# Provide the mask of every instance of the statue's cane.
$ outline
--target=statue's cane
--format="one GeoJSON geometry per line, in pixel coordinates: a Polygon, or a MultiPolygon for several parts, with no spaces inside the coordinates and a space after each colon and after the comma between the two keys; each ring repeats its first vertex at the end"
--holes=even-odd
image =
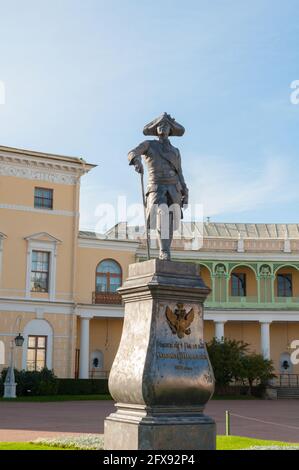
{"type": "Polygon", "coordinates": [[[140,173],[141,179],[142,194],[144,211],[145,227],[146,240],[147,250],[147,255],[148,261],[150,258],[150,250],[149,233],[147,221],[146,212],[146,203],[144,185],[144,173],[143,171],[140,173]]]}

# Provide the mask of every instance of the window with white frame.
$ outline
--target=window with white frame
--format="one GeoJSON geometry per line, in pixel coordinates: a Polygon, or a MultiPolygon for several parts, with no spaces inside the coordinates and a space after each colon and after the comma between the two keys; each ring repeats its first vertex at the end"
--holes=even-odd
{"type": "Polygon", "coordinates": [[[34,207],[40,209],[53,209],[53,189],[47,188],[35,187],[34,192],[34,207]]]}
{"type": "Polygon", "coordinates": [[[56,292],[56,272],[57,250],[57,245],[62,242],[46,232],[40,232],[24,238],[28,241],[27,252],[26,286],[26,299],[37,293],[43,293],[48,294],[50,300],[55,300],[56,292]]]}
{"type": "Polygon", "coordinates": [[[47,341],[47,336],[28,335],[27,359],[27,363],[26,365],[27,370],[36,371],[41,370],[46,367],[46,363],[47,341]]]}
{"type": "Polygon", "coordinates": [[[46,251],[42,251],[32,250],[31,269],[31,292],[40,292],[45,293],[49,292],[49,275],[50,257],[50,253],[46,251]]]}

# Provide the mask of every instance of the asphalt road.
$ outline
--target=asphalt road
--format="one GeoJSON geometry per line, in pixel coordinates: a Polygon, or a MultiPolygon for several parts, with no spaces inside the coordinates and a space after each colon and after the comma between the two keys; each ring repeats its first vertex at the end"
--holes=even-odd
{"type": "MultiPolygon", "coordinates": [[[[73,435],[85,433],[99,434],[103,433],[104,418],[114,409],[113,402],[109,401],[79,401],[73,402],[28,403],[24,402],[0,402],[0,441],[26,441],[33,440],[39,437],[53,437],[59,435],[73,435]]],[[[231,411],[231,434],[235,435],[294,442],[299,442],[299,400],[281,400],[275,401],[253,400],[216,400],[210,402],[206,408],[206,412],[216,420],[217,426],[217,434],[225,434],[225,410],[231,411]]]]}

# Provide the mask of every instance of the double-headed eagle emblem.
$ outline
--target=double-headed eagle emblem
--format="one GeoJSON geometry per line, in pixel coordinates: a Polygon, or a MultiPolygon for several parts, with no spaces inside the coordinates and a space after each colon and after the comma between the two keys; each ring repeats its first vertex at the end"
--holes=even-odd
{"type": "Polygon", "coordinates": [[[182,338],[186,335],[190,335],[191,331],[190,326],[194,319],[194,311],[193,307],[187,314],[183,304],[177,303],[177,309],[174,310],[174,313],[167,305],[165,313],[169,326],[173,334],[177,334],[178,338],[182,338]]]}

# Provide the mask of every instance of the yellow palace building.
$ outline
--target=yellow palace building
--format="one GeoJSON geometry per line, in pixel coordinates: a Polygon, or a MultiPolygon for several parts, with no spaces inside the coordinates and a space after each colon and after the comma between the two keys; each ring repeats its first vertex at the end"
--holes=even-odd
{"type": "MultiPolygon", "coordinates": [[[[108,376],[120,339],[124,313],[120,298],[116,291],[126,277],[129,264],[145,258],[146,251],[142,239],[133,236],[134,228],[119,224],[113,238],[109,232],[105,238],[99,238],[95,233],[79,231],[79,198],[81,177],[95,167],[82,159],[4,147],[0,147],[0,368],[8,366],[11,341],[20,333],[25,338],[22,348],[15,348],[15,366],[19,369],[37,370],[45,366],[53,370],[58,377],[100,378],[108,376]]],[[[228,337],[248,342],[252,350],[272,359],[277,373],[297,377],[299,366],[290,362],[291,342],[299,338],[299,224],[247,224],[205,223],[203,227],[203,245],[195,250],[187,234],[183,240],[174,240],[173,259],[198,263],[203,279],[212,290],[205,307],[205,339],[228,337]]],[[[153,246],[153,256],[157,253],[153,246]]]]}

